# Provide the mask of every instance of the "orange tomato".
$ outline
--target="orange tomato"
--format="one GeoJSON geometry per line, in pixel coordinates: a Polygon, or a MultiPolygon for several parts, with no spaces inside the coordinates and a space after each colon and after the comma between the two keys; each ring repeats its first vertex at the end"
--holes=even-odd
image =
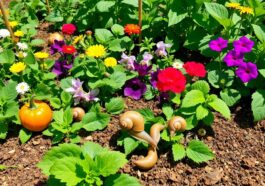
{"type": "Polygon", "coordinates": [[[44,103],[46,102],[38,101],[34,101],[35,108],[30,108],[30,104],[28,103],[27,103],[21,107],[21,108],[19,111],[19,116],[22,126],[31,131],[38,132],[43,130],[48,127],[52,119],[52,111],[48,104],[44,103]]]}

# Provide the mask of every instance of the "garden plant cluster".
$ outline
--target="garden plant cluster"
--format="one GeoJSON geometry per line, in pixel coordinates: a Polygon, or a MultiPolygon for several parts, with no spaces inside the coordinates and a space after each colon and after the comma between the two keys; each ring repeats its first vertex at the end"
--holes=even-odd
{"type": "Polygon", "coordinates": [[[206,133],[205,129],[214,123],[214,113],[218,112],[227,120],[231,119],[230,108],[245,100],[251,100],[251,108],[254,121],[265,120],[265,28],[264,24],[265,4],[262,0],[222,0],[215,2],[208,0],[166,0],[79,0],[44,1],[38,0],[15,0],[9,2],[9,8],[1,6],[0,27],[0,139],[5,140],[8,134],[18,130],[21,143],[26,143],[36,131],[51,138],[53,146],[46,154],[38,165],[42,172],[49,177],[48,185],[140,185],[139,181],[130,175],[117,173],[128,162],[128,155],[141,148],[153,154],[153,166],[157,160],[158,143],[166,144],[171,150],[175,163],[186,157],[196,163],[201,163],[214,159],[214,154],[210,148],[197,138],[185,142],[186,131],[197,132],[202,136],[206,133]],[[126,97],[136,100],[157,100],[163,113],[157,117],[150,108],[137,110],[125,120],[133,125],[126,128],[120,118],[121,127],[126,130],[121,132],[116,145],[123,147],[124,152],[112,151],[90,141],[80,146],[82,135],[106,128],[114,115],[123,115],[126,97]],[[47,41],[37,37],[38,25],[47,21],[53,28],[47,41]],[[199,56],[197,61],[187,61],[179,51],[194,52],[199,56]],[[176,116],[175,129],[170,129],[170,123],[176,116]],[[143,121],[141,131],[137,130],[138,120],[143,121]],[[152,135],[152,130],[158,130],[157,134],[152,135]]]}

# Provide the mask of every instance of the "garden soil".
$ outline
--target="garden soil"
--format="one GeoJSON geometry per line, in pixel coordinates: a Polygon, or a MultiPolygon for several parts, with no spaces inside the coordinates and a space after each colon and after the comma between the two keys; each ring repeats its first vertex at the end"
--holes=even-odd
{"type": "MultiPolygon", "coordinates": [[[[190,186],[197,185],[240,185],[265,186],[265,121],[254,123],[252,122],[253,118],[251,116],[250,103],[245,102],[232,109],[232,118],[229,122],[216,113],[213,126],[206,129],[207,133],[202,137],[197,135],[197,130],[191,131],[186,135],[185,144],[192,139],[197,138],[202,140],[215,152],[215,159],[203,164],[198,165],[187,159],[178,162],[174,162],[170,149],[164,149],[160,147],[158,151],[159,155],[159,159],[156,165],[150,171],[142,171],[136,168],[132,161],[146,155],[147,151],[143,150],[134,153],[128,157],[129,161],[119,172],[129,174],[138,178],[143,185],[152,186],[160,185],[179,186],[186,185],[190,186]]],[[[50,139],[47,138],[38,133],[33,136],[26,144],[20,144],[17,132],[13,132],[8,136],[7,140],[0,141],[0,165],[13,166],[0,172],[0,186],[37,186],[46,185],[47,177],[43,175],[36,165],[42,158],[45,153],[52,147],[50,139]]],[[[122,148],[117,146],[117,142],[120,132],[120,128],[118,125],[118,116],[113,116],[110,123],[106,129],[102,131],[97,131],[83,137],[82,142],[93,141],[114,150],[122,150],[122,148]]],[[[126,97],[126,110],[131,110],[145,108],[150,108],[156,115],[161,114],[161,110],[159,109],[158,102],[141,100],[139,101],[134,101],[126,97]]],[[[48,39],[49,25],[45,23],[40,26],[37,38],[48,39]]],[[[43,47],[48,51],[47,46],[43,47]]]]}

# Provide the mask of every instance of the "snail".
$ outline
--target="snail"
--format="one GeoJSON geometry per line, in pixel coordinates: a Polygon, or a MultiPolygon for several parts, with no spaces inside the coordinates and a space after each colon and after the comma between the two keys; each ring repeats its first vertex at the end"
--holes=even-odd
{"type": "Polygon", "coordinates": [[[74,107],[73,109],[72,107],[72,112],[74,120],[77,121],[81,121],[85,114],[85,112],[83,108],[79,107],[74,107]]]}
{"type": "Polygon", "coordinates": [[[168,126],[170,133],[171,138],[173,136],[174,136],[176,131],[184,131],[186,128],[187,124],[185,119],[179,116],[175,116],[171,118],[168,122],[168,126]]]}
{"type": "Polygon", "coordinates": [[[157,144],[153,138],[146,132],[144,130],[144,120],[143,116],[139,113],[135,111],[128,111],[126,112],[120,116],[119,123],[119,124],[123,130],[124,129],[127,130],[130,134],[131,136],[139,140],[144,141],[151,145],[152,147],[156,148],[156,144],[157,144]]]}
{"type": "Polygon", "coordinates": [[[51,34],[50,35],[48,39],[48,43],[51,45],[54,44],[54,40],[61,41],[65,39],[63,37],[60,33],[56,32],[51,34]]]}
{"type": "MultiPolygon", "coordinates": [[[[134,161],[134,164],[141,169],[146,170],[151,169],[156,163],[158,159],[158,157],[157,152],[155,147],[149,146],[147,156],[141,159],[134,161]]],[[[164,125],[160,124],[153,124],[150,130],[150,136],[153,138],[157,145],[160,139],[160,131],[162,131],[165,127],[164,125]]]]}

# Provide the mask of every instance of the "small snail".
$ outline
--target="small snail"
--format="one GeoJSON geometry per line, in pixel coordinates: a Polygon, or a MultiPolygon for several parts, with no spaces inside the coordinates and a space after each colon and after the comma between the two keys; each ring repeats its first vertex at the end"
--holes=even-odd
{"type": "Polygon", "coordinates": [[[141,169],[146,170],[151,169],[156,163],[158,159],[158,157],[156,149],[150,146],[148,149],[148,153],[147,156],[141,159],[134,161],[134,164],[141,169]]]}
{"type": "Polygon", "coordinates": [[[51,34],[50,35],[48,39],[48,43],[51,45],[54,44],[54,40],[56,40],[61,41],[65,39],[63,37],[60,33],[56,32],[51,34]]]}
{"type": "Polygon", "coordinates": [[[143,116],[139,113],[135,111],[128,111],[126,112],[120,116],[119,123],[122,129],[124,129],[128,131],[132,137],[133,137],[139,140],[144,141],[151,145],[152,147],[156,148],[156,144],[157,144],[153,138],[146,132],[144,130],[144,120],[143,116]]]}
{"type": "Polygon", "coordinates": [[[81,121],[85,114],[85,112],[83,108],[79,107],[74,107],[73,109],[72,107],[72,112],[74,120],[77,121],[81,121]]]}
{"type": "Polygon", "coordinates": [[[185,119],[179,116],[175,116],[171,118],[168,122],[168,126],[170,133],[171,138],[173,136],[174,136],[176,131],[184,131],[186,128],[187,124],[185,119]]]}

